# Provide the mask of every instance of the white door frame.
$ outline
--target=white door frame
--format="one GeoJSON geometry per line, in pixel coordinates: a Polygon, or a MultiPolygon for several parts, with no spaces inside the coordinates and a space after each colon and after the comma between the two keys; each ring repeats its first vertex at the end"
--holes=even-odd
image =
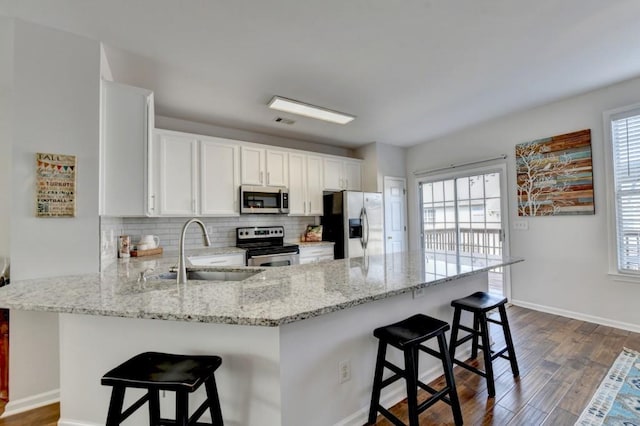
{"type": "Polygon", "coordinates": [[[390,222],[387,216],[387,199],[386,195],[390,180],[401,181],[403,182],[403,191],[402,212],[404,225],[403,244],[403,251],[407,252],[408,248],[407,217],[407,181],[405,177],[383,176],[383,192],[384,214],[384,236],[385,242],[384,240],[385,253],[386,251],[386,245],[388,237],[388,232],[387,227],[390,222]]]}
{"type": "MultiPolygon", "coordinates": [[[[422,196],[419,190],[419,185],[428,182],[444,180],[476,174],[483,174],[495,172],[500,173],[501,191],[501,223],[503,234],[503,257],[510,257],[509,208],[509,202],[507,166],[507,162],[502,160],[492,164],[481,166],[477,166],[457,167],[448,171],[444,171],[417,177],[416,179],[418,198],[420,236],[420,247],[424,248],[424,235],[423,231],[424,215],[423,209],[421,204],[422,196]]],[[[504,275],[503,292],[505,297],[511,300],[511,291],[510,266],[503,267],[504,275]]]]}

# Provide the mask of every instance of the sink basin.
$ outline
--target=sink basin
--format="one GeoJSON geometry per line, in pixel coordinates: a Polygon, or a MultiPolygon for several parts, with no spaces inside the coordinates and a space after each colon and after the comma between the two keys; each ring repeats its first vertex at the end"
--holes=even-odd
{"type": "MultiPolygon", "coordinates": [[[[187,272],[187,279],[190,280],[224,281],[241,281],[253,276],[261,272],[260,270],[234,271],[206,271],[192,270],[187,272]]],[[[177,272],[167,272],[150,278],[173,280],[177,280],[177,272]]]]}

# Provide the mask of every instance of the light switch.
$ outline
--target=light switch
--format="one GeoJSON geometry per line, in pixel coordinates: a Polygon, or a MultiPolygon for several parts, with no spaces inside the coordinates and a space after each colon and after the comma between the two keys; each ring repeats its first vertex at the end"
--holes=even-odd
{"type": "Polygon", "coordinates": [[[528,221],[524,220],[518,220],[513,222],[513,228],[514,230],[523,231],[528,231],[529,227],[528,226],[528,221]]]}

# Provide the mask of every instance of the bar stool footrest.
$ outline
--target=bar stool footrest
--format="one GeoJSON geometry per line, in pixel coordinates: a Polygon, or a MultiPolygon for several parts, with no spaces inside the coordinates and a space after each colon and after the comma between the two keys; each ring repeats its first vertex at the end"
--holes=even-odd
{"type": "Polygon", "coordinates": [[[481,376],[486,378],[486,372],[479,369],[456,359],[454,359],[451,361],[455,364],[481,376]]]}

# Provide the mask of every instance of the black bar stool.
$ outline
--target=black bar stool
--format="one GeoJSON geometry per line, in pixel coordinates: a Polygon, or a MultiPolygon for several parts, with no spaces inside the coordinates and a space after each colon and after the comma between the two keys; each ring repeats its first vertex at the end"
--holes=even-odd
{"type": "Polygon", "coordinates": [[[375,424],[378,411],[394,424],[404,426],[403,422],[379,404],[380,395],[383,388],[401,378],[406,380],[409,421],[410,426],[419,426],[418,415],[440,399],[451,406],[456,425],[462,425],[463,421],[445,336],[445,331],[449,330],[449,323],[421,314],[417,314],[402,321],[383,327],[375,329],[373,334],[379,341],[368,424],[375,424]],[[425,352],[441,360],[443,366],[446,385],[442,390],[437,390],[418,380],[418,359],[419,351],[425,352]],[[388,344],[404,352],[405,369],[403,370],[386,360],[386,350],[388,344]],[[432,395],[419,405],[417,397],[417,390],[418,386],[432,395]],[[421,343],[435,337],[438,339],[439,352],[425,346],[421,343]],[[382,381],[384,367],[391,370],[395,374],[382,381]]]}
{"type": "Polygon", "coordinates": [[[202,356],[180,355],[152,352],[147,352],[135,356],[110,371],[102,377],[101,384],[113,387],[106,424],[108,426],[117,426],[148,401],[149,417],[150,425],[177,425],[182,426],[199,425],[222,426],[223,422],[214,373],[223,361],[217,356],[202,356]],[[161,419],[160,415],[159,390],[176,392],[176,420],[161,419]],[[203,382],[205,386],[207,398],[189,418],[188,395],[198,389],[203,382]],[[126,387],[148,389],[147,393],[127,409],[122,411],[126,387]],[[200,423],[196,421],[203,415],[208,407],[214,423],[200,423]]]}
{"type": "Polygon", "coordinates": [[[505,307],[508,300],[485,292],[476,292],[470,296],[452,301],[451,306],[455,307],[451,334],[450,347],[451,358],[452,362],[466,369],[486,378],[489,397],[495,396],[495,388],[492,361],[499,357],[510,361],[513,377],[519,376],[519,371],[505,307]],[[455,358],[456,347],[473,338],[471,359],[476,359],[479,348],[482,349],[485,367],[485,372],[455,358]],[[498,351],[492,351],[490,347],[489,331],[488,322],[502,326],[505,339],[506,347],[498,351]],[[461,310],[473,312],[473,329],[460,324],[461,310]],[[500,321],[488,317],[487,313],[495,308],[499,308],[500,321]],[[459,329],[471,333],[460,339],[457,338],[459,329]]]}

